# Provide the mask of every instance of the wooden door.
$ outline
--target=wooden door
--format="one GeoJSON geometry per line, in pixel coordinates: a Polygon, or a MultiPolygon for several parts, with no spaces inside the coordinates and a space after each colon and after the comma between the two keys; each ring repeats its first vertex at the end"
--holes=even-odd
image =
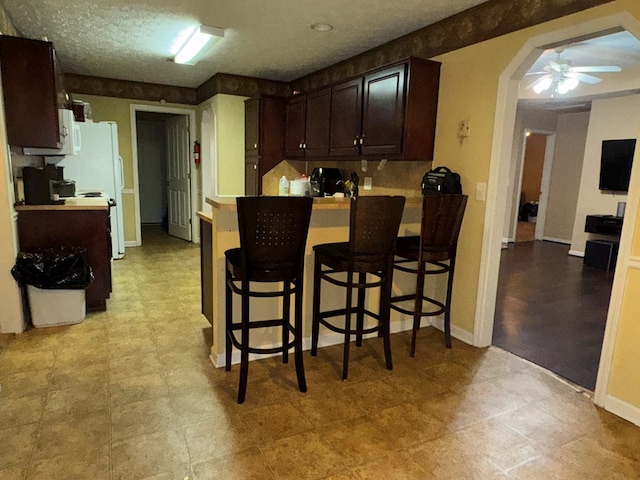
{"type": "Polygon", "coordinates": [[[190,241],[191,237],[190,180],[190,162],[189,119],[187,115],[180,115],[167,120],[167,179],[168,227],[170,235],[190,241]]]}
{"type": "Polygon", "coordinates": [[[326,88],[322,90],[308,94],[306,104],[306,127],[305,154],[306,158],[328,157],[329,153],[330,127],[331,97],[331,88],[326,88]]]}
{"type": "Polygon", "coordinates": [[[297,95],[292,97],[287,101],[286,110],[285,140],[284,151],[285,158],[297,158],[304,157],[305,153],[304,146],[306,140],[305,136],[306,128],[305,124],[306,112],[306,95],[297,95]]]}
{"type": "Polygon", "coordinates": [[[363,110],[362,119],[361,154],[365,156],[370,155],[400,155],[403,151],[404,126],[405,110],[405,90],[406,64],[401,64],[367,75],[364,80],[363,110]]]}
{"type": "Polygon", "coordinates": [[[330,156],[358,156],[360,151],[359,143],[362,113],[361,109],[362,101],[362,77],[333,86],[331,90],[330,142],[330,156]]]}
{"type": "Polygon", "coordinates": [[[259,148],[259,127],[260,107],[259,98],[254,98],[245,101],[245,155],[250,156],[257,156],[259,148]]]}

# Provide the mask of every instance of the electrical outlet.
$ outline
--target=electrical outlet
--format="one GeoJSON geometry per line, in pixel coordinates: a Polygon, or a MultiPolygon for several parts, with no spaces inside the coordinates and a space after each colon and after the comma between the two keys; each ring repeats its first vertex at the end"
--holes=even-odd
{"type": "Polygon", "coordinates": [[[364,182],[363,189],[366,190],[371,190],[372,188],[372,177],[366,177],[364,178],[364,182]]]}
{"type": "Polygon", "coordinates": [[[458,137],[463,138],[468,137],[470,134],[470,122],[467,118],[467,120],[462,120],[459,122],[458,129],[458,137]]]}

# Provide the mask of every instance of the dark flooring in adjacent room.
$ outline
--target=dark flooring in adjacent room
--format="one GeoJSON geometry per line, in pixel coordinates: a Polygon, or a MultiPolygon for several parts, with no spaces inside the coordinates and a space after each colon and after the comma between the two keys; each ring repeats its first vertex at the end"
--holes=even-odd
{"type": "Polygon", "coordinates": [[[512,244],[502,252],[494,328],[493,344],[539,365],[589,390],[594,390],[613,279],[613,273],[583,265],[583,259],[568,255],[569,246],[550,242],[537,241],[512,244]]]}

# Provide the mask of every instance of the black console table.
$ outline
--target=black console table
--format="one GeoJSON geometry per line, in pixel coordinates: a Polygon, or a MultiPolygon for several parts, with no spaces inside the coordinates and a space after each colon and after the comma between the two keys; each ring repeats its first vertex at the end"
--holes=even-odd
{"type": "Polygon", "coordinates": [[[617,259],[619,244],[619,240],[623,223],[623,217],[618,217],[610,215],[587,215],[585,223],[585,232],[589,233],[593,233],[609,237],[603,240],[588,240],[586,243],[584,259],[584,265],[607,270],[614,270],[617,259]]]}

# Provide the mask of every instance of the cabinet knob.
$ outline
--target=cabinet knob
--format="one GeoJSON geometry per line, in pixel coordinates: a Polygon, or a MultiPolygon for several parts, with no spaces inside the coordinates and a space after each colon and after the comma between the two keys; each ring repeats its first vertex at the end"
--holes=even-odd
{"type": "Polygon", "coordinates": [[[254,164],[254,168],[253,166],[254,170],[257,170],[257,164],[254,164]]]}
{"type": "Polygon", "coordinates": [[[362,135],[359,140],[359,144],[362,145],[363,143],[363,141],[364,135],[362,135]]]}
{"type": "Polygon", "coordinates": [[[355,139],[354,137],[353,145],[356,146],[357,146],[358,142],[357,136],[355,139]]]}
{"type": "Polygon", "coordinates": [[[254,143],[254,147],[252,148],[257,149],[258,146],[257,143],[254,143]]]}
{"type": "Polygon", "coordinates": [[[299,149],[302,149],[303,147],[301,142],[299,145],[299,149]]]}
{"type": "Polygon", "coordinates": [[[303,149],[306,149],[307,148],[307,144],[305,143],[303,143],[302,146],[303,149]]]}

